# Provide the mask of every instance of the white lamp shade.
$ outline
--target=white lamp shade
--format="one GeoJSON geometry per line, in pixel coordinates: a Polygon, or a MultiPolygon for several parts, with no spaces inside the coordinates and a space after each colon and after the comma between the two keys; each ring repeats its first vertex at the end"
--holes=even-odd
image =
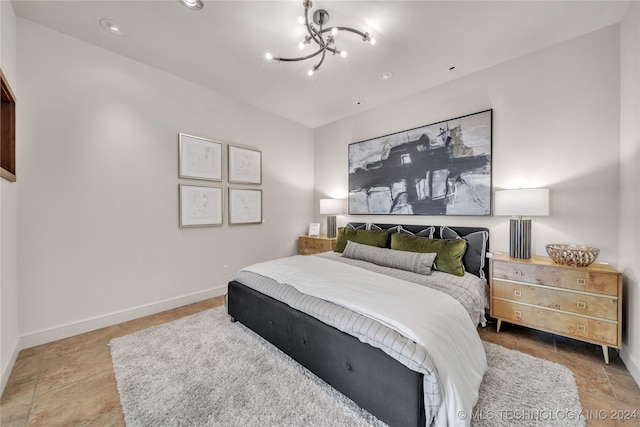
{"type": "Polygon", "coordinates": [[[320,199],[320,214],[327,215],[337,215],[343,213],[343,200],[339,199],[320,199]]]}
{"type": "Polygon", "coordinates": [[[549,216],[549,189],[514,189],[512,190],[500,190],[495,192],[495,215],[508,216],[549,216]]]}

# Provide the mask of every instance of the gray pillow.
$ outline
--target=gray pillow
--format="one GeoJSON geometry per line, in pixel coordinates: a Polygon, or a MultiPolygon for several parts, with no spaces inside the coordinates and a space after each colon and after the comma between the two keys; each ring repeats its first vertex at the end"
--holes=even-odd
{"type": "Polygon", "coordinates": [[[360,244],[352,241],[348,241],[342,255],[343,257],[367,261],[382,266],[389,267],[408,271],[420,274],[427,275],[431,275],[431,268],[436,257],[436,253],[426,253],[410,252],[377,247],[360,244]]]}

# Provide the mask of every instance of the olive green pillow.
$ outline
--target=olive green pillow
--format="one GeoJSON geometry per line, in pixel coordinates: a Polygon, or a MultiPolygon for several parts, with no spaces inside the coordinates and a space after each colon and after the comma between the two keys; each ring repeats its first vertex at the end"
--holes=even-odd
{"type": "Polygon", "coordinates": [[[387,247],[388,233],[386,230],[364,230],[360,229],[358,230],[348,229],[344,227],[339,227],[336,243],[335,252],[343,252],[346,246],[347,241],[351,241],[362,244],[379,247],[387,247]]]}
{"type": "Polygon", "coordinates": [[[452,274],[459,276],[463,276],[465,271],[463,265],[462,260],[466,250],[467,242],[463,239],[430,239],[422,237],[417,237],[408,235],[392,234],[391,239],[391,249],[413,252],[430,253],[436,253],[436,258],[432,268],[435,270],[452,274]]]}

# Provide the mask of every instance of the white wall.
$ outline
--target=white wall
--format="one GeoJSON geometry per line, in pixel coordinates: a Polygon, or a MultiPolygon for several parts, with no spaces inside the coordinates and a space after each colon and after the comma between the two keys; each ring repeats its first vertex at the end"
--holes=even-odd
{"type": "Polygon", "coordinates": [[[640,148],[640,4],[632,1],[620,27],[621,77],[621,133],[620,156],[621,162],[620,185],[620,226],[619,231],[620,251],[620,267],[624,275],[624,295],[626,302],[624,313],[625,326],[623,337],[624,346],[620,355],[636,381],[640,384],[640,307],[640,148]]]}
{"type": "Polygon", "coordinates": [[[261,260],[295,253],[297,235],[304,232],[313,215],[313,131],[305,127],[264,112],[174,76],[85,43],[26,20],[18,19],[18,73],[21,88],[18,125],[21,141],[18,169],[20,174],[18,265],[20,288],[19,320],[22,347],[29,346],[155,311],[225,293],[227,283],[241,267],[261,260]],[[178,179],[178,132],[261,149],[263,157],[263,225],[228,226],[216,227],[178,228],[178,182],[208,183],[178,179]],[[229,274],[223,274],[223,265],[229,265],[229,274]]]}
{"type": "MultiPolygon", "coordinates": [[[[18,336],[18,295],[17,272],[17,190],[20,179],[20,171],[17,167],[18,182],[11,182],[0,178],[0,393],[4,388],[17,354],[18,336]]],[[[20,100],[16,80],[16,19],[11,1],[0,1],[0,66],[19,104],[20,100]]],[[[21,134],[17,133],[17,153],[20,153],[19,139],[21,134]]]]}
{"type": "MultiPolygon", "coordinates": [[[[551,189],[551,216],[533,218],[534,254],[545,255],[545,243],[578,243],[594,245],[601,249],[600,261],[618,262],[617,216],[619,168],[619,72],[618,27],[613,26],[484,70],[401,100],[316,129],[315,170],[316,189],[319,195],[337,193],[348,194],[347,145],[351,143],[491,108],[493,113],[493,189],[528,187],[545,187],[551,189]]],[[[491,230],[491,247],[493,251],[508,251],[508,217],[371,217],[353,216],[353,220],[375,220],[382,222],[422,223],[488,226],[491,230]]]]}
{"type": "MultiPolygon", "coordinates": [[[[316,197],[337,194],[346,195],[348,190],[347,161],[347,145],[351,143],[491,108],[493,113],[493,189],[525,187],[548,187],[551,191],[551,216],[533,218],[533,254],[545,255],[545,243],[587,243],[601,249],[599,260],[621,268],[634,265],[630,275],[638,275],[638,139],[637,122],[632,123],[628,132],[629,146],[621,149],[635,153],[624,174],[620,175],[620,70],[619,27],[615,25],[458,79],[393,103],[316,129],[315,164],[316,197]],[[627,249],[619,244],[620,235],[630,232],[627,244],[634,247],[631,258],[623,262],[618,252],[627,249]],[[626,203],[635,203],[635,215],[619,217],[620,206],[626,209],[626,203]],[[620,220],[625,223],[618,233],[620,220]],[[621,206],[620,197],[627,199],[621,206]],[[620,186],[621,175],[625,182],[620,186]]],[[[491,231],[490,247],[494,251],[508,251],[509,241],[508,219],[504,217],[460,217],[348,216],[339,216],[339,222],[360,221],[487,226],[491,231]]],[[[635,314],[627,326],[627,337],[633,337],[634,348],[629,350],[637,360],[640,350],[640,322],[637,318],[640,302],[636,286],[634,296],[627,301],[627,311],[635,314]]],[[[625,98],[636,107],[623,106],[624,113],[637,120],[637,67],[627,79],[634,88],[625,98]]],[[[637,40],[626,42],[627,62],[637,61],[637,40]]]]}

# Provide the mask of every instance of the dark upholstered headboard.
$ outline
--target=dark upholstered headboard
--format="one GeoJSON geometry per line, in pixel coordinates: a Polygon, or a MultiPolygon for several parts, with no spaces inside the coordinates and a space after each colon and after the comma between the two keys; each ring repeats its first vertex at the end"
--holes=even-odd
{"type": "Polygon", "coordinates": [[[469,244],[468,248],[475,247],[474,253],[468,249],[468,254],[465,254],[463,261],[467,270],[487,280],[488,282],[489,274],[489,263],[485,255],[480,256],[479,253],[485,254],[489,252],[489,229],[484,227],[449,226],[435,225],[413,225],[349,222],[346,227],[353,228],[367,228],[376,227],[386,230],[401,226],[403,229],[412,233],[417,233],[429,227],[434,227],[434,234],[433,238],[437,239],[448,238],[456,238],[456,233],[461,238],[467,238],[469,244]],[[473,264],[481,266],[482,273],[476,274],[472,268],[468,268],[467,264],[473,264]],[[446,236],[442,236],[442,231],[443,227],[447,227],[450,231],[445,231],[446,236]],[[484,251],[481,251],[477,246],[484,242],[484,251]],[[452,234],[452,230],[455,234],[452,234]]]}

